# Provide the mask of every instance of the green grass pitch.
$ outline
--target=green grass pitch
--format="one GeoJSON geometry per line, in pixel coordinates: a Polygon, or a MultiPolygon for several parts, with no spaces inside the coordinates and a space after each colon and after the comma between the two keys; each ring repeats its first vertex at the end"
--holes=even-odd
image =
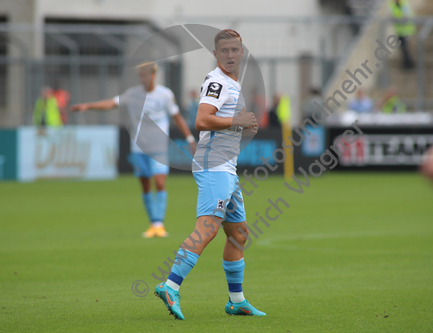
{"type": "Polygon", "coordinates": [[[268,228],[262,226],[263,233],[245,253],[244,294],[251,304],[267,313],[267,317],[235,317],[225,315],[224,307],[229,295],[222,266],[223,232],[209,245],[181,287],[181,305],[186,321],[178,321],[169,316],[162,302],[153,296],[153,288],[158,282],[152,276],[177,247],[194,228],[197,188],[192,176],[170,175],[167,185],[169,197],[166,225],[171,237],[164,239],[142,239],[141,234],[149,224],[141,203],[138,181],[129,175],[107,182],[72,182],[0,183],[0,332],[308,332],[433,333],[433,186],[416,173],[330,173],[318,178],[311,178],[311,185],[302,195],[284,188],[282,176],[272,176],[262,182],[252,195],[244,198],[250,223],[258,211],[261,215],[268,206],[267,199],[283,197],[291,206],[268,228]],[[138,279],[146,281],[151,289],[149,295],[139,298],[132,293],[131,284],[138,279]]]}

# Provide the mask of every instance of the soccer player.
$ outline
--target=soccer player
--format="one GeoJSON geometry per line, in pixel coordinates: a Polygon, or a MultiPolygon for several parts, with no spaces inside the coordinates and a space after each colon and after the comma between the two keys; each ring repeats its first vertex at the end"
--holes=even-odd
{"type": "Polygon", "coordinates": [[[257,133],[257,120],[252,112],[245,112],[245,103],[238,80],[240,63],[243,53],[241,36],[235,30],[227,29],[219,32],[214,39],[215,48],[213,52],[219,66],[207,75],[203,84],[196,122],[196,128],[201,131],[192,167],[195,180],[198,186],[197,218],[194,232],[185,240],[178,252],[170,274],[165,282],[155,286],[155,295],[163,300],[169,311],[178,319],[184,320],[179,301],[179,288],[185,278],[194,266],[205,248],[217,234],[219,227],[223,227],[226,237],[226,241],[223,254],[223,266],[228,284],[229,298],[224,311],[231,315],[243,315],[262,316],[267,315],[252,306],[244,297],[242,287],[245,264],[243,250],[247,237],[246,216],[238,178],[236,171],[237,158],[240,151],[240,143],[244,129],[257,133]]]}
{"type": "Polygon", "coordinates": [[[196,142],[179,110],[178,106],[175,101],[173,92],[168,88],[155,83],[157,64],[153,62],[137,66],[141,84],[130,88],[121,95],[110,99],[89,103],[78,104],[71,107],[71,110],[83,112],[89,109],[98,110],[109,110],[121,106],[127,107],[131,124],[130,136],[138,130],[141,137],[141,147],[146,146],[144,153],[131,136],[131,153],[129,160],[133,166],[135,176],[139,178],[142,188],[142,199],[148,215],[151,225],[143,234],[143,238],[162,237],[168,236],[164,226],[164,221],[167,203],[167,193],[165,187],[166,178],[169,172],[168,159],[168,148],[169,116],[173,117],[177,126],[185,136],[194,154],[196,142]],[[157,193],[153,194],[151,181],[153,177],[157,193]],[[153,152],[147,147],[154,147],[153,152]],[[156,133],[150,136],[149,133],[156,133]]]}

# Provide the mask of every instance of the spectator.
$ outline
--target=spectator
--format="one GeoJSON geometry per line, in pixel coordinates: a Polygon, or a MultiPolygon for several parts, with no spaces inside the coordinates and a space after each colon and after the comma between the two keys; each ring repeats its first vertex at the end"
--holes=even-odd
{"type": "Polygon", "coordinates": [[[273,97],[273,104],[271,108],[268,113],[269,120],[268,121],[269,127],[281,127],[277,112],[277,108],[280,100],[280,94],[276,93],[275,93],[273,97]]]}
{"type": "Polygon", "coordinates": [[[191,128],[195,128],[195,123],[199,104],[198,95],[196,91],[195,90],[191,90],[190,95],[190,100],[189,104],[187,108],[187,112],[188,126],[191,128]]]}
{"type": "Polygon", "coordinates": [[[403,102],[399,94],[397,89],[393,87],[390,87],[386,92],[383,99],[378,103],[378,109],[385,113],[391,114],[392,113],[405,113],[406,111],[406,106],[403,102]]]}
{"type": "Polygon", "coordinates": [[[374,105],[372,99],[366,96],[366,94],[364,90],[360,88],[358,88],[358,90],[356,94],[356,98],[352,100],[348,103],[348,108],[359,113],[370,113],[372,110],[374,105]]]}
{"type": "Polygon", "coordinates": [[[303,101],[302,106],[303,116],[305,120],[307,118],[312,119],[312,113],[318,109],[312,104],[316,101],[317,103],[322,104],[322,98],[320,89],[316,88],[312,87],[314,88],[310,88],[310,95],[303,101]]]}
{"type": "Polygon", "coordinates": [[[280,97],[277,109],[277,114],[279,122],[282,125],[286,125],[290,124],[291,118],[291,106],[290,97],[284,94],[280,96],[280,97]]]}
{"type": "Polygon", "coordinates": [[[62,122],[56,99],[53,93],[53,90],[49,87],[45,87],[42,89],[41,96],[37,100],[35,106],[33,116],[33,121],[34,125],[39,126],[54,126],[52,127],[62,126],[62,122]]]}
{"type": "Polygon", "coordinates": [[[269,127],[269,111],[268,109],[266,96],[264,94],[254,93],[253,98],[252,96],[253,101],[251,109],[255,114],[259,122],[259,128],[264,129],[269,127]]]}
{"type": "Polygon", "coordinates": [[[403,68],[410,69],[414,67],[414,63],[410,55],[408,43],[408,37],[412,36],[416,32],[416,28],[411,18],[413,16],[408,0],[389,0],[389,8],[395,21],[394,24],[395,29],[401,43],[401,47],[403,55],[403,68]]]}
{"type": "Polygon", "coordinates": [[[68,111],[67,110],[69,104],[70,98],[70,93],[67,91],[60,88],[59,83],[57,80],[54,84],[54,91],[53,93],[56,99],[58,108],[60,112],[62,123],[65,125],[67,122],[68,111]]]}

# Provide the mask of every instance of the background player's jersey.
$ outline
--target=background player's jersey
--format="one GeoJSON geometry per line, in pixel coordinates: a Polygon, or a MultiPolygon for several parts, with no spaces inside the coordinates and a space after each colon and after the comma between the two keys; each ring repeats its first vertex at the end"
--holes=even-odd
{"type": "Polygon", "coordinates": [[[175,101],[174,94],[169,88],[159,85],[155,85],[155,88],[150,92],[146,92],[142,85],[138,85],[130,88],[124,92],[121,96],[116,96],[113,100],[117,105],[121,104],[126,107],[130,118],[131,152],[144,153],[148,154],[153,153],[162,153],[167,152],[168,148],[169,122],[169,117],[177,114],[179,109],[175,101]],[[136,132],[138,128],[140,130],[137,141],[139,146],[134,142],[136,132]]]}
{"type": "MultiPolygon", "coordinates": [[[[231,127],[233,128],[217,131],[200,131],[199,140],[192,165],[192,172],[211,171],[225,171],[236,175],[237,158],[240,152],[240,143],[242,136],[242,127],[231,127]]],[[[232,117],[240,113],[245,106],[245,102],[241,92],[241,85],[226,75],[218,67],[207,75],[201,89],[201,93],[200,104],[205,103],[215,106],[218,110],[215,115],[219,117],[232,117]]]]}

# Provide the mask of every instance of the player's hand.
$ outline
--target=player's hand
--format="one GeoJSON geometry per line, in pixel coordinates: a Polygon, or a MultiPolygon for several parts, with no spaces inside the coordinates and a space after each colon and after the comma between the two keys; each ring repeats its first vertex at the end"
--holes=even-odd
{"type": "Polygon", "coordinates": [[[239,126],[243,128],[253,127],[254,126],[258,126],[258,123],[254,113],[250,112],[246,112],[246,111],[245,107],[239,114],[239,115],[234,117],[232,123],[232,127],[237,126],[239,126]]]}
{"type": "Polygon", "coordinates": [[[244,137],[245,136],[255,136],[257,134],[258,130],[258,126],[252,126],[250,127],[244,128],[242,133],[244,137]]]}
{"type": "Polygon", "coordinates": [[[89,108],[88,104],[84,103],[80,104],[76,104],[71,106],[70,109],[71,112],[84,112],[88,110],[89,108]]]}

